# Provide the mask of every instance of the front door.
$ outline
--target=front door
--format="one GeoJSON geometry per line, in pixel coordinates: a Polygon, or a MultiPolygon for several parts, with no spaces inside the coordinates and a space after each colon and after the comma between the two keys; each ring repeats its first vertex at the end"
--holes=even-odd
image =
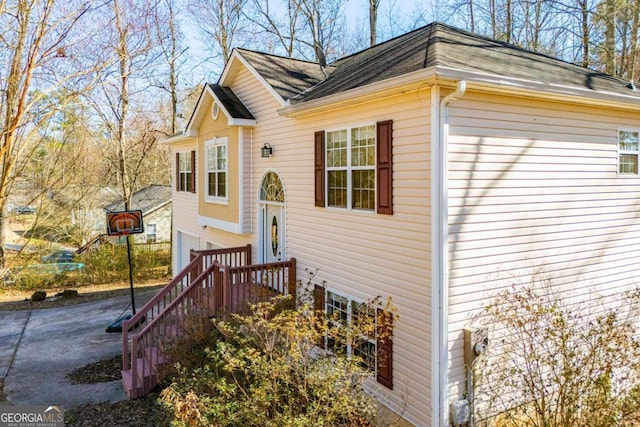
{"type": "Polygon", "coordinates": [[[263,258],[266,263],[281,261],[283,258],[283,238],[284,234],[283,207],[282,205],[269,204],[265,204],[263,208],[263,258]]]}

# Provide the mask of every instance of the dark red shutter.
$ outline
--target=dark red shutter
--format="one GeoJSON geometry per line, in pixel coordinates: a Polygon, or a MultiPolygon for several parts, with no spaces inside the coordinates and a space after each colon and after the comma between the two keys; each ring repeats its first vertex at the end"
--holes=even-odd
{"type": "Polygon", "coordinates": [[[317,326],[319,334],[317,345],[324,347],[324,335],[325,313],[326,308],[325,305],[325,288],[319,285],[315,285],[313,293],[314,301],[313,303],[314,311],[317,317],[317,326]]]}
{"type": "Polygon", "coordinates": [[[393,214],[392,157],[392,120],[377,122],[377,157],[376,161],[377,169],[377,189],[376,193],[377,203],[377,213],[382,214],[393,214]]]}
{"type": "Polygon", "coordinates": [[[393,315],[391,312],[378,309],[377,314],[377,332],[376,336],[377,364],[377,382],[392,390],[393,388],[393,367],[392,360],[393,352],[392,343],[393,321],[393,315]]]}
{"type": "Polygon", "coordinates": [[[176,160],[175,171],[175,185],[176,191],[180,191],[180,153],[176,153],[175,160],[176,160]]]}
{"type": "Polygon", "coordinates": [[[320,207],[325,207],[325,147],[325,131],[315,132],[314,145],[314,182],[315,206],[320,207]]]}
{"type": "Polygon", "coordinates": [[[196,151],[194,150],[195,151],[191,151],[191,184],[192,192],[196,194],[196,151]]]}

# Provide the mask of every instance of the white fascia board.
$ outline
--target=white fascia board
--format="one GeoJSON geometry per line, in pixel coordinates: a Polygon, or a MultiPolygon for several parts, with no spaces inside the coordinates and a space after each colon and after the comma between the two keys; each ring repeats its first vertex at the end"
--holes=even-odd
{"type": "Polygon", "coordinates": [[[435,80],[436,75],[434,68],[428,68],[370,84],[311,101],[300,104],[287,105],[277,111],[281,116],[292,117],[298,117],[310,114],[315,114],[326,111],[326,107],[330,105],[348,102],[351,107],[355,103],[360,103],[367,102],[378,99],[382,96],[419,89],[430,85],[429,80],[435,80]]]}
{"type": "Polygon", "coordinates": [[[229,126],[239,126],[254,127],[257,125],[257,121],[254,119],[243,119],[229,118],[228,123],[229,126]]]}
{"type": "Polygon", "coordinates": [[[436,80],[449,80],[453,83],[460,80],[466,80],[470,90],[485,90],[493,93],[520,94],[525,96],[591,105],[634,110],[640,110],[640,97],[630,89],[630,95],[608,92],[596,91],[576,86],[570,86],[509,77],[488,73],[475,72],[440,66],[435,66],[364,86],[300,104],[288,105],[278,110],[279,115],[290,117],[297,117],[314,114],[325,111],[328,106],[343,103],[366,102],[393,93],[394,89],[403,91],[410,90],[412,84],[416,89],[429,85],[436,80]]]}
{"type": "Polygon", "coordinates": [[[617,93],[591,90],[583,87],[541,82],[531,80],[508,77],[489,73],[472,72],[453,68],[436,66],[436,74],[438,78],[455,81],[466,80],[469,86],[475,89],[487,89],[493,92],[500,92],[512,94],[518,94],[562,101],[599,106],[607,106],[616,108],[636,110],[640,110],[640,94],[629,89],[630,94],[626,95],[617,93]]]}
{"type": "Polygon", "coordinates": [[[159,141],[159,144],[170,144],[174,143],[183,142],[198,136],[198,130],[191,130],[185,131],[179,134],[168,137],[159,141]]]}
{"type": "Polygon", "coordinates": [[[244,67],[248,69],[253,76],[260,82],[271,95],[275,98],[277,102],[283,106],[287,106],[287,101],[284,100],[273,88],[260,73],[257,72],[241,54],[238,50],[234,50],[223,72],[219,81],[219,85],[223,86],[225,81],[229,76],[229,71],[233,66],[235,61],[240,62],[244,67]]]}
{"type": "Polygon", "coordinates": [[[210,227],[224,231],[236,234],[243,234],[239,224],[220,220],[200,215],[197,215],[197,221],[198,225],[210,227]]]}

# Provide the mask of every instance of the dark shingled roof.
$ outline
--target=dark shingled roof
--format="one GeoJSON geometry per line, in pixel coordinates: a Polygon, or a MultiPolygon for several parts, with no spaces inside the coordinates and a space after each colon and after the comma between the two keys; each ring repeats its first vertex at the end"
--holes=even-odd
{"type": "Polygon", "coordinates": [[[209,86],[231,117],[237,119],[245,119],[254,120],[255,118],[250,112],[242,103],[232,91],[230,88],[221,86],[217,84],[209,84],[209,86]]]}
{"type": "MultiPolygon", "coordinates": [[[[237,49],[242,56],[267,82],[284,100],[290,99],[324,80],[326,77],[319,64],[311,62],[241,49],[237,49]]],[[[329,73],[332,67],[325,67],[325,72],[329,73]]]]}
{"type": "MultiPolygon", "coordinates": [[[[152,210],[171,200],[172,194],[172,190],[170,186],[158,185],[152,185],[136,192],[132,194],[131,210],[141,210],[143,215],[152,210]]],[[[104,207],[104,210],[111,212],[120,211],[124,210],[124,201],[117,201],[104,207]]]]}
{"type": "MultiPolygon", "coordinates": [[[[447,67],[465,71],[486,73],[525,80],[562,85],[599,91],[640,97],[640,92],[632,92],[627,82],[602,73],[527,50],[438,23],[434,23],[339,60],[332,64],[329,77],[312,86],[299,85],[297,97],[293,92],[294,86],[289,87],[292,105],[321,98],[434,66],[447,67]]],[[[288,63],[283,59],[269,61],[263,60],[263,67],[255,67],[262,74],[268,76],[268,82],[276,87],[284,86],[279,80],[287,81],[288,63]]],[[[304,81],[310,85],[313,79],[304,81]]],[[[257,58],[259,54],[254,53],[252,57],[257,58]]],[[[308,69],[315,68],[309,63],[308,69]]],[[[315,78],[323,77],[316,73],[315,78]]]]}

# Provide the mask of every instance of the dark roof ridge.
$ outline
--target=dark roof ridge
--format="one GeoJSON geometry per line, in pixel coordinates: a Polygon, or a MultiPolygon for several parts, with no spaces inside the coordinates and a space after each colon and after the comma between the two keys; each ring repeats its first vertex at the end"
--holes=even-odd
{"type": "Polygon", "coordinates": [[[339,63],[343,62],[352,58],[360,55],[366,52],[379,48],[383,47],[385,45],[395,43],[399,39],[408,37],[414,33],[425,31],[427,28],[432,27],[438,24],[449,27],[445,24],[434,21],[434,22],[428,24],[417,28],[405,33],[399,35],[363,49],[359,51],[340,58],[332,63],[331,65],[339,65],[339,63]]]}
{"type": "MultiPolygon", "coordinates": [[[[311,65],[319,65],[318,61],[312,61],[304,59],[275,54],[261,51],[243,48],[239,47],[235,47],[234,50],[242,51],[275,58],[294,61],[303,63],[311,65]]],[[[331,67],[330,63],[327,67],[331,67]]]]}

